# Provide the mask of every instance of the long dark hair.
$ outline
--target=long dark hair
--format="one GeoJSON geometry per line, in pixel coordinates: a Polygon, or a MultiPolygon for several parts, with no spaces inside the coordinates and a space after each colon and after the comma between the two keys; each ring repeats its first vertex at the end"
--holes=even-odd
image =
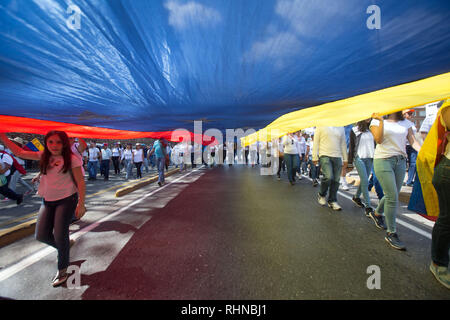
{"type": "Polygon", "coordinates": [[[61,172],[66,173],[71,167],[71,157],[72,153],[69,139],[66,133],[62,131],[49,131],[46,135],[44,139],[44,150],[41,157],[40,162],[40,172],[45,175],[47,173],[47,169],[49,165],[50,158],[52,155],[50,151],[47,146],[47,142],[50,137],[56,135],[60,138],[63,144],[62,152],[61,154],[64,160],[64,165],[61,172]]]}
{"type": "Polygon", "coordinates": [[[369,129],[369,124],[366,120],[362,120],[362,121],[357,122],[357,125],[356,123],[359,132],[363,133],[364,132],[368,131],[369,129]]]}
{"type": "Polygon", "coordinates": [[[394,115],[395,122],[396,121],[401,121],[405,119],[403,114],[402,111],[399,111],[388,115],[386,115],[386,119],[392,115],[394,115]]]}

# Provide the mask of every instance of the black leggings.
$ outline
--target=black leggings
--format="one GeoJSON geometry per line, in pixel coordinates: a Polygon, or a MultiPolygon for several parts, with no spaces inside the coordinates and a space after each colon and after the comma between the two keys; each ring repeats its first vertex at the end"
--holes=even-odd
{"type": "Polygon", "coordinates": [[[119,174],[120,172],[120,168],[119,157],[117,157],[113,156],[112,159],[113,164],[114,168],[115,174],[119,174]]]}
{"type": "Polygon", "coordinates": [[[143,162],[139,162],[135,163],[135,165],[137,169],[137,178],[142,178],[141,167],[143,162]]]}
{"type": "Polygon", "coordinates": [[[69,226],[72,220],[78,201],[78,194],[76,193],[64,199],[53,201],[43,201],[38,215],[36,227],[35,236],[38,241],[42,242],[54,247],[58,250],[58,270],[66,269],[69,265],[69,253],[70,249],[69,232],[69,226]]]}

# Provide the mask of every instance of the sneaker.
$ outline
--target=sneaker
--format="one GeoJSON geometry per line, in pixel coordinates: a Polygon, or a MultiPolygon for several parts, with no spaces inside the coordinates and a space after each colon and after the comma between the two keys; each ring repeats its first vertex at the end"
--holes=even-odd
{"type": "Polygon", "coordinates": [[[405,245],[401,242],[397,234],[395,233],[389,233],[389,231],[386,235],[385,239],[391,246],[392,247],[399,250],[406,250],[406,249],[405,245]]]}
{"type": "Polygon", "coordinates": [[[341,189],[345,191],[348,191],[349,189],[348,185],[346,184],[348,183],[342,183],[341,185],[341,189]]]}
{"type": "Polygon", "coordinates": [[[320,205],[325,206],[327,204],[326,197],[324,197],[319,194],[318,195],[318,201],[320,205]]]}
{"type": "Polygon", "coordinates": [[[368,217],[370,217],[370,214],[374,212],[373,208],[369,207],[366,207],[365,210],[365,215],[368,217]]]}
{"type": "Polygon", "coordinates": [[[281,179],[280,175],[277,175],[277,180],[280,181],[281,179]]]}
{"type": "Polygon", "coordinates": [[[375,211],[371,211],[373,212],[369,212],[369,217],[373,220],[375,224],[379,229],[383,229],[386,230],[387,228],[384,222],[384,217],[381,215],[377,215],[375,211]]]}
{"type": "Polygon", "coordinates": [[[53,287],[57,287],[61,285],[67,281],[69,275],[68,274],[66,271],[66,269],[58,271],[52,281],[52,285],[53,287]]]}
{"type": "Polygon", "coordinates": [[[317,179],[314,179],[312,185],[313,183],[313,187],[317,187],[319,183],[317,179]]]}
{"type": "Polygon", "coordinates": [[[20,205],[23,201],[23,196],[24,195],[20,194],[18,199],[16,201],[17,205],[20,205]]]}
{"type": "Polygon", "coordinates": [[[158,184],[161,188],[162,184],[162,183],[158,181],[158,184]]]}
{"type": "Polygon", "coordinates": [[[297,172],[296,175],[299,180],[302,180],[302,175],[297,172]]]}
{"type": "Polygon", "coordinates": [[[336,202],[328,202],[328,206],[331,208],[335,211],[341,211],[342,209],[338,203],[336,202]]]}
{"type": "Polygon", "coordinates": [[[363,208],[365,207],[360,198],[354,196],[353,195],[352,200],[358,207],[363,208]]]}
{"type": "Polygon", "coordinates": [[[450,275],[447,267],[435,265],[433,262],[430,265],[430,270],[438,281],[439,282],[448,289],[450,289],[450,275]]]}

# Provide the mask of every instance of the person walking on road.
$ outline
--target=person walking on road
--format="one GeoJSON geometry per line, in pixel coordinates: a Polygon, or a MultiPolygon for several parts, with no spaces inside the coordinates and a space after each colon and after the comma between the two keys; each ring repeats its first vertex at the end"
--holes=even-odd
{"type": "Polygon", "coordinates": [[[112,156],[112,151],[108,148],[108,144],[106,143],[105,142],[101,151],[102,160],[101,161],[101,170],[103,174],[105,182],[109,180],[109,176],[110,164],[112,156]]]}
{"type": "Polygon", "coordinates": [[[431,250],[431,262],[429,268],[431,272],[439,283],[450,290],[449,254],[450,246],[450,129],[450,100],[444,102],[441,108],[437,113],[435,121],[427,131],[428,135],[417,158],[417,169],[422,186],[427,186],[428,192],[426,192],[427,202],[426,206],[427,210],[434,211],[438,208],[438,216],[432,231],[431,250]],[[429,180],[431,176],[432,186],[429,186],[429,180]]]}
{"type": "Polygon", "coordinates": [[[165,149],[161,141],[161,139],[159,139],[154,142],[153,147],[151,154],[155,154],[157,170],[158,170],[158,176],[159,176],[158,180],[158,184],[160,187],[165,184],[164,183],[165,179],[164,180],[165,159],[165,149]]]}
{"type": "Polygon", "coordinates": [[[88,150],[89,157],[88,168],[89,176],[88,180],[96,180],[98,164],[98,161],[101,160],[101,153],[94,142],[91,142],[91,146],[88,150]]]}
{"type": "Polygon", "coordinates": [[[313,164],[317,165],[319,162],[323,177],[321,180],[319,193],[318,196],[318,201],[320,205],[324,206],[328,203],[329,207],[336,211],[342,210],[337,201],[337,194],[339,187],[342,168],[347,168],[347,148],[344,127],[317,127],[315,131],[313,150],[313,164]],[[326,198],[327,192],[329,194],[327,202],[326,198]]]}
{"type": "Polygon", "coordinates": [[[141,179],[142,177],[141,169],[143,162],[144,158],[143,151],[142,147],[140,143],[136,143],[136,148],[133,152],[133,160],[135,167],[136,165],[137,173],[137,179],[141,179]]]}
{"type": "Polygon", "coordinates": [[[121,174],[120,173],[120,163],[121,155],[122,151],[117,142],[112,150],[112,157],[111,157],[114,168],[114,171],[115,175],[121,174]]]}
{"type": "Polygon", "coordinates": [[[85,202],[85,184],[81,169],[82,163],[79,158],[73,155],[67,133],[60,131],[49,131],[44,138],[44,151],[35,152],[23,150],[10,141],[4,133],[0,133],[0,138],[16,156],[26,159],[40,161],[40,182],[38,193],[44,199],[38,214],[35,234],[37,240],[56,248],[58,252],[58,271],[52,281],[54,287],[59,286],[68,280],[67,268],[70,263],[70,248],[74,242],[69,239],[69,226],[74,213],[79,220],[86,213],[85,202]]]}
{"type": "Polygon", "coordinates": [[[297,139],[293,133],[289,133],[282,138],[282,143],[284,159],[287,167],[287,173],[290,184],[293,185],[295,184],[295,178],[297,170],[299,163],[299,159],[297,145],[297,139]]]}
{"type": "Polygon", "coordinates": [[[408,129],[399,123],[403,118],[402,111],[387,115],[386,120],[377,113],[373,114],[370,129],[377,144],[374,155],[374,170],[383,190],[384,195],[375,211],[368,213],[378,228],[388,230],[385,239],[391,247],[400,250],[405,250],[406,246],[402,243],[397,234],[396,225],[396,219],[398,207],[398,198],[406,172],[406,140],[410,141],[410,145],[417,151],[421,150],[417,142],[413,137],[413,132],[411,128],[408,129]],[[384,223],[383,214],[386,219],[384,223]]]}
{"type": "Polygon", "coordinates": [[[355,194],[352,198],[352,201],[358,206],[365,209],[366,216],[369,217],[370,212],[373,212],[370,202],[369,189],[368,187],[370,174],[373,168],[373,160],[375,149],[375,142],[372,134],[369,129],[369,125],[371,121],[371,118],[358,122],[357,125],[352,128],[350,135],[349,158],[348,163],[351,167],[354,163],[361,181],[355,194]],[[361,193],[364,198],[364,204],[361,200],[361,193]]]}
{"type": "Polygon", "coordinates": [[[4,199],[10,199],[16,201],[17,205],[20,205],[23,201],[23,194],[18,194],[14,191],[9,188],[8,183],[6,176],[10,170],[13,164],[13,160],[12,156],[5,152],[2,144],[0,147],[0,193],[7,198],[4,199]]]}
{"type": "Polygon", "coordinates": [[[130,143],[128,143],[125,150],[123,151],[121,161],[123,162],[126,173],[126,180],[134,178],[133,177],[132,171],[133,159],[133,155],[132,144],[130,143]]]}

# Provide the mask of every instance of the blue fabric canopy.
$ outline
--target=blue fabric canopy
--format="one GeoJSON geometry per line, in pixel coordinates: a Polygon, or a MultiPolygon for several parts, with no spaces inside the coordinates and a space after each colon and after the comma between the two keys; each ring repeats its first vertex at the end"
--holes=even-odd
{"type": "Polygon", "coordinates": [[[320,0],[160,0],[0,0],[0,114],[124,130],[145,131],[163,131],[184,128],[192,130],[194,120],[203,120],[203,129],[212,128],[262,128],[278,117],[288,112],[444,73],[450,71],[450,1],[427,0],[413,1],[384,0],[380,1],[348,0],[342,1],[320,0]],[[367,12],[368,7],[375,4],[380,8],[381,29],[369,29],[373,12],[367,12]]]}

